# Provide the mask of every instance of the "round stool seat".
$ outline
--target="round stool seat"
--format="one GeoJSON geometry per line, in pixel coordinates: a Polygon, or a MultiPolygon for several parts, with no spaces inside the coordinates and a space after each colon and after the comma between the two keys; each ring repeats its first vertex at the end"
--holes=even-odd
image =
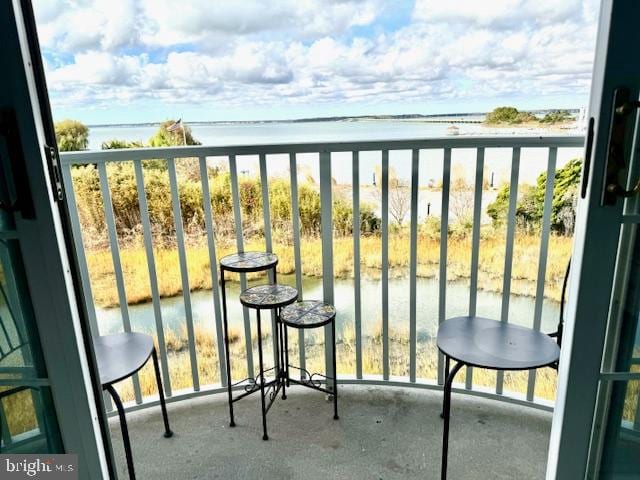
{"type": "Polygon", "coordinates": [[[558,345],[552,338],[536,330],[481,317],[471,317],[467,316],[448,319],[439,326],[437,337],[437,345],[440,351],[453,359],[471,366],[500,370],[516,370],[535,369],[553,364],[558,361],[560,352],[558,345]]]}
{"type": "Polygon", "coordinates": [[[244,306],[257,309],[272,309],[282,307],[290,304],[296,300],[298,296],[298,291],[294,288],[288,285],[272,284],[260,285],[252,287],[244,291],[240,295],[240,301],[244,306]]]}
{"type": "Polygon", "coordinates": [[[329,323],[335,318],[336,312],[335,307],[325,302],[314,300],[302,300],[291,304],[281,310],[280,315],[281,321],[288,326],[296,328],[313,328],[320,327],[329,323]]]}
{"type": "Polygon", "coordinates": [[[278,262],[278,258],[275,254],[266,252],[239,252],[223,257],[220,261],[221,267],[228,271],[237,272],[253,272],[265,270],[275,267],[278,262]]]}
{"type": "Polygon", "coordinates": [[[142,368],[152,353],[154,346],[152,336],[140,333],[131,332],[112,334],[98,337],[94,339],[94,348],[101,384],[106,385],[112,384],[128,377],[142,368]]]}

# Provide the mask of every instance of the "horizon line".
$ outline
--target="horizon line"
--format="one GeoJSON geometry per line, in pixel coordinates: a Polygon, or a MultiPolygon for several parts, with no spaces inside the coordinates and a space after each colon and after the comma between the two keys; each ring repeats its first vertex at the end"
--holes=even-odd
{"type": "MultiPolygon", "coordinates": [[[[283,123],[306,122],[314,122],[368,119],[408,119],[431,118],[440,118],[487,115],[487,112],[451,112],[453,113],[430,114],[377,114],[313,117],[309,117],[282,119],[242,120],[214,120],[186,121],[182,117],[183,123],[193,125],[224,124],[242,124],[265,123],[283,123]]],[[[140,122],[130,123],[131,122],[118,123],[92,124],[87,124],[87,128],[126,126],[157,126],[164,122],[172,119],[168,119],[160,121],[140,122]]],[[[565,110],[571,113],[578,113],[581,108],[548,108],[542,109],[521,110],[524,112],[541,114],[552,111],[561,110],[565,110]]]]}

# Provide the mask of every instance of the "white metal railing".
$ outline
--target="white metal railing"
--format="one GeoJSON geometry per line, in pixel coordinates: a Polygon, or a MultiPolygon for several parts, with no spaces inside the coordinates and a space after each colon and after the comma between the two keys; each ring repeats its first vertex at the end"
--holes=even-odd
{"type": "MultiPolygon", "coordinates": [[[[379,378],[363,374],[363,351],[360,255],[360,222],[353,224],[354,292],[356,377],[340,378],[341,383],[364,383],[440,388],[444,380],[443,358],[439,354],[437,379],[417,379],[417,312],[418,202],[420,150],[443,150],[443,162],[438,311],[438,323],[444,322],[446,316],[448,224],[452,150],[473,148],[476,153],[470,280],[469,315],[475,314],[477,302],[482,189],[486,148],[511,148],[511,184],[507,223],[501,313],[501,320],[508,320],[516,218],[517,190],[521,148],[548,148],[547,173],[533,327],[540,330],[551,219],[551,206],[558,149],[582,147],[584,140],[582,136],[539,137],[455,137],[409,140],[219,146],[195,146],[75,152],[61,154],[62,172],[85,296],[85,301],[93,334],[98,335],[97,320],[70,168],[79,165],[97,165],[104,208],[105,218],[124,330],[131,330],[117,235],[106,169],[108,162],[133,162],[135,175],[161,366],[167,398],[177,399],[213,391],[226,384],[218,281],[216,245],[206,162],[206,157],[226,157],[229,166],[237,250],[242,251],[244,246],[236,156],[254,155],[258,158],[262,189],[265,249],[272,250],[270,210],[266,167],[269,155],[284,154],[289,156],[292,219],[296,286],[302,292],[302,267],[296,154],[314,153],[319,156],[323,300],[333,303],[334,291],[333,259],[331,154],[351,151],[352,167],[352,197],[354,218],[360,218],[360,152],[380,151],[382,160],[381,196],[382,294],[382,374],[379,378]],[[168,169],[184,302],[193,388],[186,392],[172,393],[148,206],[145,192],[143,160],[165,159],[168,169]],[[176,173],[176,160],[197,157],[199,163],[212,284],[212,292],[221,385],[200,387],[183,226],[176,173]],[[409,376],[401,379],[390,377],[389,348],[389,307],[393,300],[389,298],[389,151],[411,151],[409,294],[409,376]]],[[[530,372],[526,397],[503,395],[503,374],[498,374],[494,391],[474,387],[472,372],[469,368],[465,386],[460,391],[549,408],[534,399],[535,371],[530,372]]],[[[245,308],[243,315],[246,346],[247,372],[254,372],[250,318],[245,308]]],[[[331,375],[332,341],[325,343],[325,361],[327,373],[331,375]]],[[[136,404],[152,404],[141,396],[139,383],[133,378],[136,404]]],[[[304,333],[300,330],[299,353],[303,369],[305,354],[304,333]]],[[[241,277],[241,288],[246,288],[246,279],[241,277]]]]}

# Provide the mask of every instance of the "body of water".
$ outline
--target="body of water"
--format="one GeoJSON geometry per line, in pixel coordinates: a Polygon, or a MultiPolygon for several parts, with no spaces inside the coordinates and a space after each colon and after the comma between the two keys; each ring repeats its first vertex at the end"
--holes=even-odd
{"type": "MultiPolygon", "coordinates": [[[[355,121],[287,122],[247,123],[219,123],[190,125],[194,137],[204,145],[211,146],[280,143],[325,142],[428,138],[446,136],[449,123],[431,123],[415,121],[385,120],[361,121],[355,121]]],[[[102,142],[115,138],[131,141],[137,140],[146,143],[157,132],[158,126],[102,126],[90,127],[89,149],[100,149],[102,142]]],[[[489,134],[497,129],[485,127],[481,124],[457,124],[461,135],[476,135],[489,134]]],[[[518,132],[512,128],[505,128],[503,133],[511,135],[518,132]]]]}
{"type": "MultiPolygon", "coordinates": [[[[417,329],[419,338],[423,340],[435,336],[437,330],[439,283],[437,279],[417,278],[417,329]]],[[[370,336],[381,327],[381,313],[382,285],[380,280],[361,278],[362,313],[361,317],[363,335],[370,336]]],[[[409,278],[389,278],[389,328],[409,332],[409,278]]],[[[334,281],[335,291],[335,305],[337,309],[337,333],[340,338],[344,328],[355,325],[353,279],[338,279],[334,281]]],[[[215,322],[212,291],[195,291],[191,295],[194,323],[215,332],[215,322]]],[[[183,296],[161,299],[161,306],[165,330],[172,330],[177,333],[182,333],[186,325],[183,296]]],[[[450,282],[447,286],[447,317],[468,314],[469,288],[466,282],[450,282]]],[[[533,326],[534,298],[512,295],[510,299],[510,322],[524,326],[533,326]]],[[[155,333],[155,319],[152,303],[129,306],[129,313],[133,330],[155,333]]],[[[490,292],[479,291],[477,301],[477,315],[500,319],[502,295],[490,292]]],[[[238,298],[240,292],[238,283],[228,283],[227,295],[230,326],[241,329],[243,325],[242,308],[238,298]]],[[[101,335],[123,330],[120,309],[97,309],[98,321],[101,335]]],[[[542,315],[542,329],[546,332],[555,331],[558,321],[559,307],[557,303],[545,299],[542,315]]],[[[322,299],[322,280],[318,278],[305,278],[303,282],[303,298],[308,299],[322,299]]],[[[278,275],[278,282],[295,286],[295,278],[290,275],[278,275]]],[[[252,327],[255,331],[255,314],[252,310],[252,327]]]]}
{"type": "MultiPolygon", "coordinates": [[[[393,120],[294,122],[209,124],[191,126],[193,136],[204,145],[216,146],[279,143],[337,142],[407,139],[421,139],[446,136],[450,124],[393,120]]],[[[108,126],[90,127],[89,148],[93,150],[100,149],[102,142],[112,139],[147,142],[157,130],[157,126],[134,125],[130,126],[108,126]]],[[[494,135],[507,136],[538,135],[549,136],[575,134],[575,129],[553,130],[542,128],[500,127],[487,127],[481,124],[463,124],[457,124],[460,135],[494,135]]],[[[485,151],[485,179],[487,184],[497,187],[510,180],[511,148],[493,148],[485,151]]],[[[519,178],[521,183],[535,184],[537,177],[547,169],[548,148],[524,148],[521,153],[519,178]]],[[[425,188],[435,185],[443,178],[443,150],[424,150],[420,152],[419,186],[425,188]]],[[[469,185],[474,183],[476,154],[475,149],[453,149],[452,154],[452,179],[462,177],[469,185]]],[[[360,152],[360,173],[361,185],[373,185],[380,174],[381,151],[360,152]]],[[[337,152],[332,155],[332,176],[339,185],[350,185],[352,178],[350,152],[337,152]]],[[[411,151],[389,151],[389,165],[395,175],[409,185],[411,173],[411,151]]],[[[298,173],[302,182],[310,177],[319,182],[319,154],[297,154],[298,173]]],[[[269,155],[267,159],[268,176],[289,176],[289,155],[269,155]]],[[[237,156],[239,174],[250,176],[259,176],[258,156],[237,156]]],[[[557,169],[571,159],[582,156],[582,148],[564,148],[558,150],[557,169]]],[[[213,163],[219,162],[225,169],[228,165],[226,159],[209,159],[213,163]]]]}
{"type": "MultiPolygon", "coordinates": [[[[367,121],[285,122],[261,123],[222,123],[191,126],[193,135],[205,145],[243,145],[250,144],[351,141],[430,138],[446,136],[450,124],[392,120],[367,121]]],[[[430,208],[431,215],[439,215],[440,191],[429,192],[427,188],[442,179],[442,150],[421,151],[419,175],[419,215],[422,219],[430,208]]],[[[435,336],[438,314],[438,281],[433,279],[418,279],[417,326],[420,338],[435,336]]],[[[509,181],[511,162],[511,149],[487,149],[485,156],[485,180],[495,185],[483,194],[483,206],[495,198],[495,190],[502,182],[509,181]]],[[[409,279],[394,278],[389,280],[389,327],[409,331],[409,279]]],[[[381,280],[362,278],[362,326],[365,336],[375,332],[381,325],[381,280]]],[[[105,126],[90,128],[90,149],[99,149],[102,142],[110,139],[137,140],[145,142],[156,132],[158,126],[105,126]]],[[[354,324],[353,279],[337,279],[335,283],[335,299],[338,312],[338,331],[354,324]]],[[[544,148],[522,149],[519,176],[521,183],[534,183],[538,175],[546,170],[548,150],[544,148]]],[[[480,124],[458,124],[459,135],[555,135],[577,133],[573,131],[556,131],[528,128],[488,128],[480,124]]],[[[363,199],[378,204],[365,187],[372,184],[381,164],[381,152],[360,152],[360,174],[363,199]]],[[[191,294],[194,322],[214,330],[213,301],[211,291],[198,291],[191,294]]],[[[454,149],[452,153],[452,179],[462,175],[471,185],[474,179],[476,154],[475,149],[454,149]]],[[[469,290],[466,283],[448,283],[446,316],[466,315],[469,302],[469,290]]],[[[185,324],[183,299],[179,297],[162,299],[162,314],[166,329],[182,332],[185,324]]],[[[534,298],[513,296],[510,300],[510,322],[528,326],[533,324],[534,298]]],[[[152,332],[156,327],[151,303],[129,307],[133,329],[152,332]]],[[[351,184],[351,157],[349,153],[334,153],[332,157],[332,175],[340,186],[351,184]]],[[[493,318],[500,318],[502,295],[479,291],[477,314],[493,318]]],[[[399,178],[409,180],[411,173],[411,151],[392,151],[389,155],[390,167],[399,178]]],[[[101,334],[121,330],[122,322],[119,309],[98,309],[101,334]]],[[[297,155],[298,171],[302,179],[309,175],[318,181],[319,163],[317,154],[297,155]]],[[[242,327],[242,313],[238,298],[239,284],[230,284],[228,297],[231,325],[242,327]]],[[[289,155],[268,155],[268,176],[289,176],[289,155]]],[[[545,301],[541,322],[545,331],[555,331],[559,308],[553,302],[545,301]]],[[[259,175],[257,156],[238,157],[238,170],[244,175],[259,175]]],[[[322,298],[322,279],[304,278],[304,298],[322,298]]],[[[559,149],[557,163],[559,168],[570,159],[582,155],[582,149],[559,149]]],[[[294,277],[279,276],[280,281],[294,285],[294,277]]]]}

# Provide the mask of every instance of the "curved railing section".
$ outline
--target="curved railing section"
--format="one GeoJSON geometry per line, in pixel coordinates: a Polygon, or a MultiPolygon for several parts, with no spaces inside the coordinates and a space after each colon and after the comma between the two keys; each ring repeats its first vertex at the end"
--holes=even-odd
{"type": "MultiPolygon", "coordinates": [[[[478,274],[482,216],[482,196],[487,150],[497,148],[510,150],[511,185],[517,187],[522,148],[545,149],[547,179],[541,233],[532,327],[540,330],[549,245],[552,198],[558,152],[564,149],[580,149],[585,141],[581,136],[535,137],[508,137],[456,137],[404,140],[216,146],[195,146],[74,152],[61,154],[62,171],[89,321],[93,335],[100,335],[93,292],[71,171],[78,166],[93,165],[99,178],[99,187],[123,330],[132,330],[126,284],[107,165],[122,162],[133,162],[143,239],[158,349],[166,396],[170,401],[223,390],[226,383],[217,263],[216,217],[212,211],[207,159],[213,157],[222,158],[229,168],[237,249],[244,248],[237,157],[254,156],[258,161],[262,189],[265,249],[271,250],[272,242],[267,167],[272,156],[285,156],[290,172],[292,246],[297,288],[303,292],[300,211],[298,188],[297,156],[310,153],[318,164],[321,211],[322,290],[325,301],[334,302],[334,292],[332,156],[346,152],[351,165],[353,218],[360,218],[361,153],[371,151],[380,152],[379,198],[381,207],[379,232],[382,258],[381,283],[381,328],[379,333],[381,370],[377,376],[367,374],[363,356],[362,301],[361,278],[361,241],[360,222],[353,223],[353,279],[355,367],[351,375],[339,375],[339,382],[431,388],[440,388],[444,380],[443,356],[438,355],[435,378],[418,378],[419,363],[417,318],[422,314],[417,307],[418,253],[420,165],[426,163],[422,151],[442,151],[441,203],[437,309],[437,323],[447,318],[447,255],[452,153],[457,149],[473,149],[475,163],[468,311],[471,316],[477,311],[479,281],[478,274]],[[147,160],[160,161],[168,174],[182,289],[189,363],[190,388],[176,390],[171,382],[164,314],[158,287],[162,279],[158,269],[149,204],[144,181],[147,160]],[[211,271],[211,317],[216,330],[211,348],[216,349],[218,381],[202,385],[197,353],[185,238],[176,166],[186,158],[197,159],[200,175],[206,243],[211,271]],[[409,202],[409,243],[408,376],[399,378],[392,375],[390,348],[390,309],[396,308],[389,292],[389,233],[391,228],[389,216],[390,185],[389,152],[403,151],[411,174],[409,202]]],[[[529,372],[526,392],[504,392],[504,376],[499,374],[493,387],[478,387],[470,369],[459,391],[550,409],[552,404],[535,398],[536,372],[529,372]]],[[[508,320],[515,236],[517,188],[510,188],[506,223],[501,315],[508,320]]],[[[255,372],[250,320],[245,310],[241,323],[244,327],[246,372],[255,372]]],[[[151,396],[145,396],[138,379],[133,378],[134,409],[156,403],[151,396]]],[[[305,341],[301,331],[297,349],[301,368],[305,370],[305,341]]],[[[326,374],[331,376],[331,342],[324,342],[326,374]]]]}

